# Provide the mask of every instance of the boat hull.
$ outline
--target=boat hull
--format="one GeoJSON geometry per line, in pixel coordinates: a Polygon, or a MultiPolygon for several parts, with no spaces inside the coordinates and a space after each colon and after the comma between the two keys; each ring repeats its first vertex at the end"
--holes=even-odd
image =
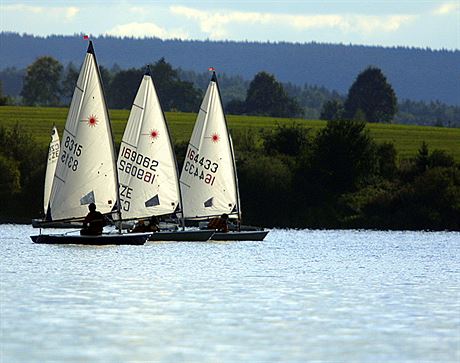
{"type": "Polygon", "coordinates": [[[212,237],[215,232],[212,230],[195,230],[191,231],[163,231],[152,233],[148,240],[151,241],[178,241],[178,242],[182,241],[186,242],[203,241],[208,241],[212,237]]]}
{"type": "Polygon", "coordinates": [[[262,241],[270,231],[230,231],[226,233],[222,232],[217,232],[212,236],[211,240],[228,241],[262,241]]]}
{"type": "Polygon", "coordinates": [[[151,234],[149,233],[134,233],[130,234],[106,234],[95,236],[89,236],[62,234],[53,234],[47,235],[45,234],[30,236],[34,243],[43,244],[68,244],[91,245],[143,245],[151,234]]]}
{"type": "Polygon", "coordinates": [[[51,221],[47,221],[39,219],[32,219],[32,227],[35,228],[58,228],[62,229],[67,228],[71,229],[82,228],[83,226],[83,222],[71,222],[51,221]]]}

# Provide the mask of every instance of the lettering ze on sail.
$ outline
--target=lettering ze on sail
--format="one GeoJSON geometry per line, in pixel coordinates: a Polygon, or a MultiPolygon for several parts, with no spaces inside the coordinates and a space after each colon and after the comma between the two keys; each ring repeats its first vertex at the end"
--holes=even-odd
{"type": "Polygon", "coordinates": [[[126,173],[134,177],[147,183],[153,184],[155,177],[156,168],[159,166],[159,162],[133,150],[127,146],[123,146],[118,171],[126,173]]]}
{"type": "Polygon", "coordinates": [[[63,152],[61,156],[61,162],[65,164],[67,167],[73,171],[76,171],[78,168],[78,157],[82,154],[83,148],[81,144],[75,142],[73,138],[69,136],[66,136],[64,144],[64,148],[63,152]]]}
{"type": "Polygon", "coordinates": [[[186,161],[184,170],[193,176],[203,181],[207,184],[213,185],[215,180],[215,174],[217,171],[219,166],[218,163],[204,157],[199,158],[201,156],[192,149],[190,147],[186,157],[186,161]]]}
{"type": "Polygon", "coordinates": [[[131,198],[133,190],[133,189],[125,185],[121,184],[120,185],[120,199],[121,207],[123,211],[129,211],[131,203],[131,198]]]}

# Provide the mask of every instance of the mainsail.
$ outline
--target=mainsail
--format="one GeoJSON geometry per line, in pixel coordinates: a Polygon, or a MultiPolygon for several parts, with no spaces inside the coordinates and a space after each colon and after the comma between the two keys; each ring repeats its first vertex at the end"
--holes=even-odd
{"type": "Polygon", "coordinates": [[[57,162],[59,158],[60,142],[58,133],[57,128],[53,126],[51,134],[51,139],[48,152],[48,156],[45,176],[44,191],[44,212],[46,216],[48,210],[51,191],[53,181],[56,168],[57,162]]]}
{"type": "Polygon", "coordinates": [[[180,194],[177,171],[177,166],[168,128],[150,73],[147,71],[142,80],[134,101],[122,140],[119,153],[117,165],[119,177],[121,211],[124,219],[142,218],[154,215],[158,216],[172,213],[177,209],[180,199],[180,194]]]}
{"type": "Polygon", "coordinates": [[[224,213],[236,215],[240,213],[237,181],[233,153],[233,148],[227,126],[215,73],[214,73],[208,87],[199,111],[188,147],[181,174],[180,181],[183,203],[184,219],[196,219],[219,215],[224,213]]]}
{"type": "Polygon", "coordinates": [[[50,199],[50,206],[51,216],[53,220],[67,219],[84,217],[88,211],[87,205],[92,202],[96,203],[98,210],[103,213],[110,213],[117,202],[117,178],[115,162],[115,154],[110,123],[106,106],[100,77],[92,43],[90,42],[84,62],[81,69],[70,107],[61,143],[59,158],[56,169],[50,199]]]}

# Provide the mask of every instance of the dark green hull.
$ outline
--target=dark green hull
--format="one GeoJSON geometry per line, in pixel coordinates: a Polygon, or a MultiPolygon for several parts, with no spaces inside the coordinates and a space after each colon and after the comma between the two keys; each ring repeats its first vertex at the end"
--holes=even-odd
{"type": "Polygon", "coordinates": [[[90,245],[143,245],[151,234],[149,233],[132,233],[130,234],[104,234],[96,236],[84,236],[77,234],[72,235],[68,234],[58,234],[44,235],[46,234],[31,236],[32,242],[40,244],[67,244],[90,245]]]}
{"type": "Polygon", "coordinates": [[[270,231],[240,231],[242,232],[234,231],[230,231],[226,233],[221,232],[217,232],[212,236],[211,240],[232,241],[262,241],[270,231]]]}
{"type": "Polygon", "coordinates": [[[162,231],[151,234],[149,241],[182,241],[186,242],[201,241],[208,241],[212,237],[215,232],[212,230],[194,230],[192,231],[162,231]]]}

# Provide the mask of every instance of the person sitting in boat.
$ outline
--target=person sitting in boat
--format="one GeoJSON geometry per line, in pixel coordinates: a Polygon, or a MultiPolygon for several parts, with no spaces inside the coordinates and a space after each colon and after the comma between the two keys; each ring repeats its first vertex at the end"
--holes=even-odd
{"type": "Polygon", "coordinates": [[[98,235],[102,234],[102,230],[106,223],[103,215],[98,211],[96,211],[96,204],[92,203],[88,205],[89,212],[83,222],[83,228],[80,232],[81,235],[98,235]]]}
{"type": "Polygon", "coordinates": [[[212,229],[216,230],[220,232],[228,232],[228,215],[224,213],[222,216],[213,218],[209,221],[207,228],[208,229],[212,229]]]}
{"type": "Polygon", "coordinates": [[[133,233],[143,233],[148,231],[147,227],[143,219],[139,219],[141,220],[138,220],[134,227],[131,231],[133,233]]]}
{"type": "Polygon", "coordinates": [[[149,223],[150,224],[146,225],[144,220],[142,219],[139,220],[131,232],[134,233],[152,232],[156,232],[159,231],[159,226],[158,228],[159,222],[157,216],[153,216],[149,219],[149,223]]]}
{"type": "Polygon", "coordinates": [[[149,221],[149,225],[148,227],[150,232],[158,232],[160,230],[159,225],[159,221],[157,217],[156,216],[152,216],[149,221]]]}

